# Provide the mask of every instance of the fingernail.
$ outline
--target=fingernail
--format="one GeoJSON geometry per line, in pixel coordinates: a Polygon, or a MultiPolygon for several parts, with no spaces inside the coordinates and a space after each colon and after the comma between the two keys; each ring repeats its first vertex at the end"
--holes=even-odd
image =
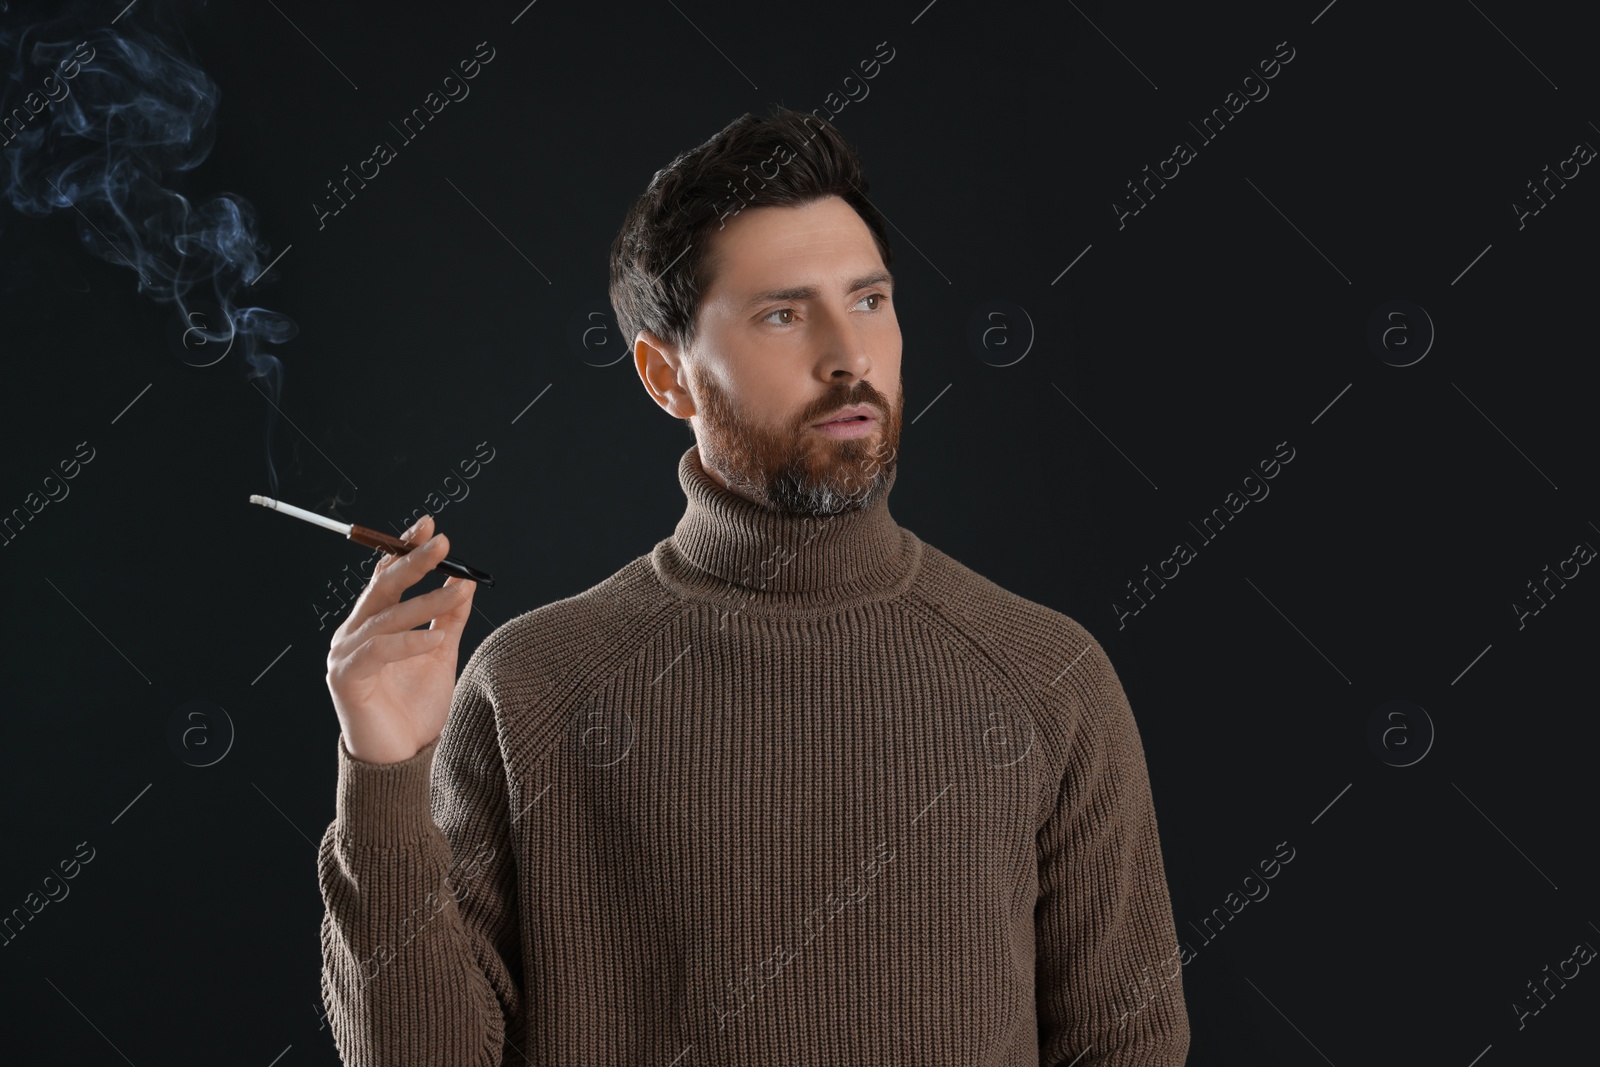
{"type": "Polygon", "coordinates": [[[421,527],[424,519],[428,517],[426,514],[420,518],[409,528],[405,532],[402,536],[402,539],[410,539],[421,527]]]}

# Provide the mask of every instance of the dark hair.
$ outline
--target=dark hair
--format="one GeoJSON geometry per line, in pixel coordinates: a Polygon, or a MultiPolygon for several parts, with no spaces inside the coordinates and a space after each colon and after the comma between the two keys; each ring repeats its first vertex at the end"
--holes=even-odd
{"type": "Polygon", "coordinates": [[[610,299],[625,343],[631,351],[639,330],[649,330],[672,345],[687,345],[695,336],[696,314],[715,267],[709,236],[747,207],[798,206],[835,194],[849,204],[868,226],[886,268],[892,255],[883,218],[866,197],[868,189],[857,154],[833,125],[813,115],[776,105],[768,119],[745,113],[702,144],[682,152],[653,176],[643,195],[629,209],[610,250],[610,299]]]}

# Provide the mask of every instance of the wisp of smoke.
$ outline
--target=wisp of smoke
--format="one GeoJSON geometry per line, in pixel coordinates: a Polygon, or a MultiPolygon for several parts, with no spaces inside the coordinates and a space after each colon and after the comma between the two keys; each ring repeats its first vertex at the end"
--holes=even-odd
{"type": "Polygon", "coordinates": [[[206,159],[214,143],[220,88],[190,60],[181,28],[154,3],[144,0],[118,14],[118,4],[41,4],[37,15],[0,0],[0,201],[31,217],[66,211],[76,222],[80,240],[91,253],[137,274],[137,292],[173,306],[186,336],[195,335],[198,353],[240,351],[244,376],[272,401],[265,428],[268,472],[274,495],[278,490],[270,443],[282,387],[283,363],[262,346],[283,344],[297,335],[298,327],[288,316],[244,302],[243,292],[262,282],[272,249],[257,236],[254,207],[242,197],[226,192],[195,200],[176,189],[206,159]]]}

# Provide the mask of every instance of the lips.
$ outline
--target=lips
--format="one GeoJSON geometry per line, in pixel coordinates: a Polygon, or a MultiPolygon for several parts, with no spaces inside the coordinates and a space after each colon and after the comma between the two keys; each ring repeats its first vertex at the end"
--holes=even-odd
{"type": "Polygon", "coordinates": [[[813,425],[820,426],[856,421],[867,421],[876,417],[874,410],[870,405],[860,404],[842,410],[829,420],[813,425]]]}

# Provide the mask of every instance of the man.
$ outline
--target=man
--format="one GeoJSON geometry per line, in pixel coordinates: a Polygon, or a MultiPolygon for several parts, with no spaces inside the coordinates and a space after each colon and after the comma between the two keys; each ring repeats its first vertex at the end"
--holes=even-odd
{"type": "MultiPolygon", "coordinates": [[[[1098,643],[1072,619],[995,586],[897,524],[889,514],[904,402],[889,242],[855,155],[832,126],[780,107],[766,120],[746,115],[656,174],[612,245],[612,300],[648,395],[695,433],[677,468],[688,506],[671,536],[592,589],[522,615],[492,632],[451,687],[473,585],[451,578],[430,594],[399,600],[450,549],[442,533],[405,557],[387,557],[331,642],[328,682],[341,723],[336,819],[322,841],[324,994],[336,1042],[348,1064],[958,1064],[1177,1067],[1190,1041],[1173,922],[1141,741],[1118,677],[1098,643]]],[[[426,515],[406,538],[433,533],[426,515]]]]}

